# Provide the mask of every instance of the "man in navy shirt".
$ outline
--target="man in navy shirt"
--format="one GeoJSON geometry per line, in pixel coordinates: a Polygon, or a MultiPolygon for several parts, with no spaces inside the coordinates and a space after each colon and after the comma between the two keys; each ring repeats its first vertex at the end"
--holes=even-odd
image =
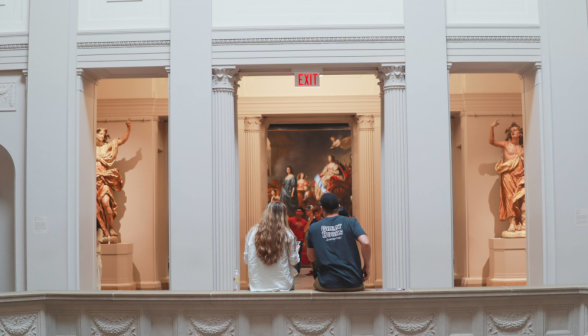
{"type": "Polygon", "coordinates": [[[337,196],[331,193],[326,193],[321,197],[320,202],[324,219],[309,227],[307,239],[307,254],[310,261],[315,262],[318,267],[318,277],[314,283],[314,289],[321,291],[357,291],[365,289],[363,282],[369,278],[370,270],[371,247],[367,236],[361,226],[356,219],[337,215],[340,206],[337,196]],[[362,270],[360,254],[356,242],[360,241],[364,265],[362,270]]]}

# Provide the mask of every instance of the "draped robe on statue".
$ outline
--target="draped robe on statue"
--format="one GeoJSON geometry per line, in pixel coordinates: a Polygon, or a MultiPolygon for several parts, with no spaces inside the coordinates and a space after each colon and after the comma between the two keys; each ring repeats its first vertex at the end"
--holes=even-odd
{"type": "Polygon", "coordinates": [[[515,217],[517,223],[522,223],[522,207],[524,204],[524,197],[525,193],[524,184],[524,157],[519,155],[511,160],[506,162],[502,158],[496,165],[496,172],[501,175],[500,196],[500,220],[507,220],[511,217],[515,217]]]}
{"type": "Polygon", "coordinates": [[[117,168],[111,169],[110,168],[115,161],[118,153],[118,139],[117,139],[96,148],[96,187],[97,217],[103,221],[103,223],[107,223],[105,211],[102,205],[102,198],[106,195],[108,195],[110,200],[110,205],[113,211],[113,218],[116,218],[117,214],[117,204],[114,199],[113,190],[121,191],[123,186],[123,181],[118,169],[117,168]]]}

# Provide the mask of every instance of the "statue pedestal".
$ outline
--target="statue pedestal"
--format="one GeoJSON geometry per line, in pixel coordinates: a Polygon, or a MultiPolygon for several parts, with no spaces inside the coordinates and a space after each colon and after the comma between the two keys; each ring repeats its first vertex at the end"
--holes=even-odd
{"type": "Polygon", "coordinates": [[[102,275],[101,290],[136,290],[136,285],[133,279],[133,244],[101,244],[102,258],[102,275]]]}
{"type": "Polygon", "coordinates": [[[526,252],[526,238],[494,238],[489,240],[490,257],[489,260],[489,276],[487,282],[487,286],[522,286],[526,285],[526,267],[527,263],[526,252]]]}

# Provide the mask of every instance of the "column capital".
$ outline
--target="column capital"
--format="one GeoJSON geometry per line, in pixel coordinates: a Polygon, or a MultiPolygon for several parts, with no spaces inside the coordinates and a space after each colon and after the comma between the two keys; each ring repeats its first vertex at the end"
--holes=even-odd
{"type": "Polygon", "coordinates": [[[372,115],[357,115],[356,118],[358,125],[358,129],[361,131],[370,130],[374,130],[374,116],[372,115]]]}
{"type": "Polygon", "coordinates": [[[383,90],[399,88],[404,88],[406,84],[405,79],[405,64],[383,64],[379,69],[379,77],[383,84],[383,90]]]}
{"type": "Polygon", "coordinates": [[[254,131],[259,132],[261,128],[262,117],[260,116],[248,116],[250,117],[245,117],[244,122],[244,127],[245,131],[254,131]]]}
{"type": "Polygon", "coordinates": [[[234,67],[225,67],[221,68],[212,68],[212,87],[213,91],[227,91],[234,92],[238,86],[237,83],[240,79],[238,75],[238,70],[234,67]]]}

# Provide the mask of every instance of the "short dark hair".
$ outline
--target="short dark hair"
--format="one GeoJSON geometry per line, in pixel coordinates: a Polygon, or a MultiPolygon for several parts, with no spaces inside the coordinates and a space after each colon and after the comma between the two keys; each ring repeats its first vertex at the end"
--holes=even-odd
{"type": "Polygon", "coordinates": [[[295,211],[300,210],[304,213],[305,211],[303,207],[300,206],[296,209],[297,210],[295,211]]]}
{"type": "Polygon", "coordinates": [[[321,211],[321,207],[319,206],[314,206],[312,209],[313,214],[315,212],[319,212],[321,211]]]}

